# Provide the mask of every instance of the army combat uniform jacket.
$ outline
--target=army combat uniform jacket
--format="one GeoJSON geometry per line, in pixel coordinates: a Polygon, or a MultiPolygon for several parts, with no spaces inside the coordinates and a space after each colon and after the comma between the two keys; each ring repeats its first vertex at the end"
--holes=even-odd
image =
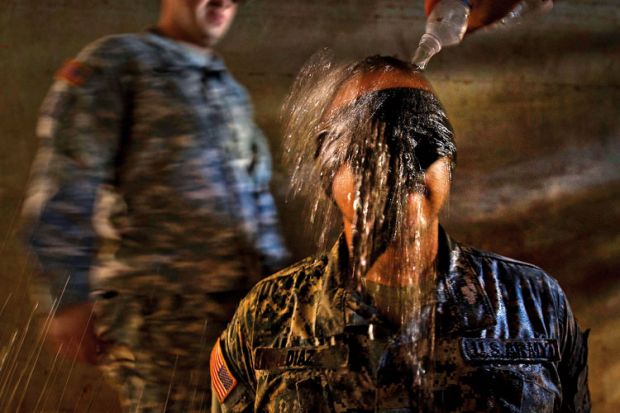
{"type": "Polygon", "coordinates": [[[402,341],[397,332],[381,337],[377,333],[384,324],[373,307],[348,285],[348,255],[346,245],[342,239],[328,255],[305,260],[260,282],[242,302],[235,316],[215,347],[211,357],[213,412],[411,412],[426,411],[449,412],[582,412],[590,410],[587,380],[587,359],[586,336],[580,332],[562,291],[555,280],[535,266],[459,245],[443,233],[438,261],[435,350],[432,365],[432,406],[420,406],[410,379],[398,352],[402,341]],[[377,341],[383,344],[382,351],[375,352],[377,341]]]}
{"type": "MultiPolygon", "coordinates": [[[[29,240],[58,308],[93,299],[96,335],[105,346],[98,360],[99,367],[119,390],[125,411],[202,411],[211,402],[208,362],[211,347],[231,317],[240,298],[264,275],[281,268],[287,255],[278,228],[274,203],[270,192],[271,160],[266,140],[253,121],[252,109],[246,91],[234,80],[219,57],[153,32],[110,36],[94,42],[60,70],[42,106],[38,130],[41,145],[33,167],[33,177],[24,209],[32,224],[29,240]]],[[[35,299],[43,304],[46,284],[41,281],[35,299]]]]}
{"type": "Polygon", "coordinates": [[[278,229],[276,211],[269,187],[271,160],[266,140],[254,123],[251,105],[246,92],[232,77],[219,57],[152,32],[110,36],[94,42],[61,69],[43,104],[37,132],[40,139],[40,148],[33,166],[33,176],[24,209],[31,226],[29,242],[51,284],[54,298],[62,295],[61,306],[87,300],[93,289],[123,288],[141,276],[145,285],[162,284],[184,285],[186,292],[220,292],[248,289],[259,279],[261,272],[280,269],[287,255],[278,229]],[[101,255],[101,239],[117,238],[113,260],[101,255]]]}

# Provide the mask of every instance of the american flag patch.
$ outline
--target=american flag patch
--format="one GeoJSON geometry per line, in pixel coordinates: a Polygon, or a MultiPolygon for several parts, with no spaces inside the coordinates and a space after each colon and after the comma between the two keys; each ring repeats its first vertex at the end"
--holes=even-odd
{"type": "Polygon", "coordinates": [[[92,72],[91,68],[80,62],[76,60],[68,60],[57,72],[55,76],[56,80],[63,80],[74,86],[79,86],[83,85],[92,72]]]}
{"type": "Polygon", "coordinates": [[[238,382],[231,373],[224,359],[221,349],[220,340],[218,339],[211,353],[210,360],[210,373],[212,382],[212,386],[220,403],[223,403],[228,396],[236,386],[238,382]]]}

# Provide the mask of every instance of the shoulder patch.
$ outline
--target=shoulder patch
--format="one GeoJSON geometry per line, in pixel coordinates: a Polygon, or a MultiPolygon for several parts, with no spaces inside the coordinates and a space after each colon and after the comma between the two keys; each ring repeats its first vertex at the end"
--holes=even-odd
{"type": "Polygon", "coordinates": [[[238,383],[228,367],[222,353],[220,339],[218,339],[211,353],[210,360],[210,372],[213,388],[220,403],[223,403],[237,385],[238,383]]]}
{"type": "Polygon", "coordinates": [[[90,76],[93,70],[85,64],[77,60],[67,60],[64,65],[57,71],[55,75],[55,79],[59,80],[63,80],[74,86],[78,87],[84,84],[90,76]]]}

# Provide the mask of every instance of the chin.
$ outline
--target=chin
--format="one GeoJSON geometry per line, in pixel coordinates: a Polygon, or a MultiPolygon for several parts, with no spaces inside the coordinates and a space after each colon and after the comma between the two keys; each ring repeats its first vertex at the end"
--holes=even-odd
{"type": "Polygon", "coordinates": [[[433,223],[426,223],[423,225],[418,224],[418,225],[403,229],[400,234],[397,235],[393,245],[397,246],[401,248],[407,248],[419,246],[418,243],[427,238],[427,236],[432,234],[433,223]]]}
{"type": "Polygon", "coordinates": [[[415,240],[424,235],[428,233],[431,225],[427,222],[419,222],[414,225],[412,225],[402,228],[401,233],[396,238],[401,239],[407,241],[415,240]]]}
{"type": "Polygon", "coordinates": [[[212,39],[212,43],[218,43],[226,34],[228,30],[229,25],[225,24],[220,24],[222,25],[214,26],[210,26],[206,28],[205,29],[205,35],[206,35],[212,39]]]}
{"type": "Polygon", "coordinates": [[[201,43],[206,47],[211,47],[217,44],[223,36],[223,32],[222,29],[209,26],[202,26],[199,30],[201,38],[201,43]]]}
{"type": "Polygon", "coordinates": [[[201,44],[205,47],[210,47],[217,43],[216,39],[209,33],[205,32],[203,32],[201,38],[201,44]]]}

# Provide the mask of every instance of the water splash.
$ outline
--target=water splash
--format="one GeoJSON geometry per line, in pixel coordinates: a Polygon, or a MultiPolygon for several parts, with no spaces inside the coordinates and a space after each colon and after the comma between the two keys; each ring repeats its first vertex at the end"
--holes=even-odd
{"type": "Polygon", "coordinates": [[[340,218],[351,226],[350,265],[352,288],[366,295],[385,318],[399,329],[401,337],[408,345],[405,359],[411,375],[412,404],[424,411],[432,404],[432,363],[435,335],[436,270],[431,239],[436,236],[438,211],[433,210],[436,187],[448,188],[456,155],[452,129],[441,105],[426,82],[414,66],[392,58],[376,56],[357,62],[337,62],[327,50],[312,57],[301,71],[286,102],[283,113],[285,144],[285,160],[292,171],[291,195],[308,199],[310,221],[316,230],[314,237],[321,249],[328,249],[330,230],[340,218]],[[368,74],[373,74],[371,82],[364,82],[368,74]],[[349,188],[343,197],[341,184],[349,188]]]}
{"type": "MultiPolygon", "coordinates": [[[[0,411],[5,412],[24,410],[28,395],[32,395],[31,382],[45,348],[46,339],[57,311],[60,299],[55,299],[45,317],[42,317],[39,307],[39,303],[34,303],[23,326],[14,330],[8,343],[0,348],[0,411]]],[[[49,406],[48,400],[52,394],[50,389],[58,377],[58,373],[62,372],[60,360],[64,349],[60,346],[57,351],[44,383],[36,400],[33,411],[37,411],[39,407],[49,406]]],[[[3,304],[1,312],[6,308],[11,298],[10,295],[3,304]]],[[[57,409],[59,411],[64,394],[60,398],[57,409]]],[[[61,298],[65,291],[66,283],[61,292],[61,298]]]]}

